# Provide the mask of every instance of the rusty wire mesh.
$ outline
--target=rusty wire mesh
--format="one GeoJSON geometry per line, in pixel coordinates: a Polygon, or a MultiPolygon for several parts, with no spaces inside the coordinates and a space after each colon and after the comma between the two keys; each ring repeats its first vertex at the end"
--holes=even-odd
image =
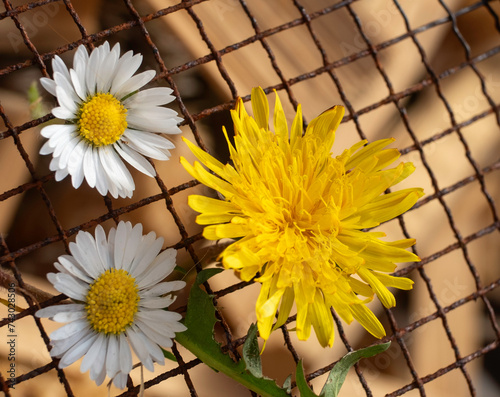
{"type": "MultiPolygon", "coordinates": [[[[352,395],[449,395],[428,391],[443,378],[457,384],[463,395],[497,395],[500,334],[497,319],[500,302],[498,191],[500,103],[498,74],[484,74],[500,66],[500,29],[498,1],[424,0],[425,7],[439,12],[426,14],[420,21],[412,20],[411,3],[400,0],[377,2],[379,9],[368,1],[276,0],[276,15],[262,14],[262,0],[116,1],[85,9],[85,2],[66,0],[44,0],[26,3],[3,0],[0,21],[8,45],[0,63],[0,115],[4,123],[0,132],[1,177],[0,207],[12,220],[0,224],[0,263],[12,272],[27,306],[15,316],[19,339],[29,328],[41,334],[36,351],[49,351],[47,324],[32,316],[36,310],[65,299],[59,295],[45,302],[21,291],[27,278],[43,276],[79,230],[92,230],[98,224],[111,225],[121,219],[141,220],[152,211],[171,230],[166,244],[188,254],[182,259],[185,267],[199,269],[212,258],[185,203],[187,195],[201,187],[179,168],[180,179],[172,176],[176,153],[165,169],[155,162],[159,175],[148,185],[140,185],[131,200],[114,200],[83,188],[75,193],[67,182],[56,183],[44,160],[36,156],[42,141],[38,136],[39,126],[53,119],[49,111],[35,117],[15,118],[7,108],[12,98],[5,96],[5,88],[24,93],[30,80],[51,75],[50,61],[55,54],[66,57],[81,43],[90,49],[108,39],[145,55],[146,65],[158,72],[153,84],[170,86],[175,92],[179,113],[184,119],[183,134],[192,133],[198,144],[223,158],[228,155],[219,146],[222,124],[230,127],[228,113],[238,96],[249,101],[249,90],[234,79],[253,81],[253,66],[226,67],[230,59],[238,59],[245,50],[258,46],[270,80],[261,83],[267,94],[276,89],[291,111],[313,90],[312,81],[329,85],[330,97],[320,98],[323,108],[305,109],[306,121],[339,101],[346,107],[346,117],[338,132],[345,128],[346,141],[394,134],[404,158],[417,162],[421,180],[427,193],[409,213],[388,225],[391,236],[418,237],[415,251],[423,260],[399,269],[396,274],[413,278],[424,301],[411,301],[413,292],[399,293],[397,308],[379,312],[394,348],[393,353],[356,367],[352,395]],[[276,54],[277,37],[297,29],[317,56],[317,66],[291,75],[289,66],[303,56],[292,51],[296,43],[289,42],[293,55],[287,58],[276,54]],[[419,67],[415,78],[402,84],[394,84],[394,70],[388,71],[386,51],[404,44],[419,67]],[[470,47],[463,19],[478,14],[490,27],[490,39],[478,47],[470,47]],[[447,29],[447,38],[461,54],[454,57],[443,50],[430,56],[422,37],[440,29],[447,29]],[[218,23],[225,24],[238,15],[247,19],[246,31],[211,41],[218,23]],[[359,71],[343,72],[362,63],[370,73],[369,78],[380,80],[376,98],[362,102],[364,78],[359,71]],[[440,107],[440,120],[428,120],[430,128],[423,134],[412,110],[424,103],[423,116],[433,113],[424,107],[427,102],[440,107]],[[325,21],[335,33],[345,27],[339,20],[350,26],[351,41],[344,39],[336,53],[329,50],[333,39],[324,34],[325,21]],[[58,27],[49,23],[59,14],[74,30],[45,44],[39,41],[49,30],[57,33],[58,27]],[[184,56],[175,56],[175,49],[184,45],[181,37],[190,33],[204,46],[202,55],[187,51],[184,56]],[[400,127],[383,126],[384,131],[373,132],[370,115],[389,111],[400,127]],[[463,73],[473,76],[473,87],[459,100],[452,93],[463,73]],[[462,319],[469,336],[457,337],[463,330],[454,325],[463,308],[476,306],[475,317],[462,319]],[[444,365],[426,345],[433,337],[450,352],[444,365]],[[26,176],[22,183],[10,185],[10,174],[21,167],[26,176]],[[471,228],[463,226],[463,215],[487,220],[471,228]],[[465,167],[466,172],[453,180],[444,178],[450,168],[465,167]],[[438,245],[421,248],[420,237],[437,241],[442,233],[447,235],[438,245]],[[99,14],[99,24],[91,26],[81,14],[99,14]],[[396,24],[400,27],[389,36],[376,33],[396,24]],[[166,32],[182,14],[182,28],[166,32]],[[461,343],[472,334],[477,342],[472,348],[461,343]],[[493,132],[491,136],[482,135],[487,120],[493,132]],[[195,94],[187,92],[185,75],[194,87],[195,94]],[[376,18],[366,23],[367,7],[376,18]],[[443,284],[438,268],[443,268],[447,283],[443,284]],[[455,271],[468,280],[455,282],[455,271]],[[220,18],[210,19],[209,6],[220,18]],[[487,387],[484,374],[493,371],[487,387]],[[424,341],[417,333],[428,328],[424,341]],[[294,17],[284,21],[285,9],[294,17]]],[[[167,395],[251,395],[243,389],[222,389],[220,378],[199,380],[202,363],[180,347],[172,348],[178,362],[159,370],[145,382],[146,395],[162,395],[157,387],[181,380],[184,385],[167,395]]],[[[29,391],[29,385],[48,377],[57,385],[48,395],[80,395],[79,383],[74,387],[71,377],[46,355],[17,368],[16,389],[11,389],[5,367],[0,368],[0,384],[5,395],[40,395],[29,391]]],[[[222,314],[221,341],[237,357],[245,331],[225,310],[231,294],[252,304],[255,288],[234,278],[212,286],[222,314]]],[[[307,378],[318,390],[329,370],[345,351],[376,342],[365,336],[354,338],[333,312],[337,328],[337,356],[324,350],[320,361],[306,363],[307,378]]],[[[264,372],[269,376],[283,376],[267,363],[274,354],[289,373],[307,352],[284,327],[264,356],[264,372]]],[[[121,396],[138,394],[139,384],[135,376],[121,396]]],[[[0,323],[4,331],[9,320],[5,318],[0,323]]],[[[293,327],[294,317],[289,318],[288,326],[293,327]]],[[[25,306],[19,295],[17,305],[25,306]]]]}

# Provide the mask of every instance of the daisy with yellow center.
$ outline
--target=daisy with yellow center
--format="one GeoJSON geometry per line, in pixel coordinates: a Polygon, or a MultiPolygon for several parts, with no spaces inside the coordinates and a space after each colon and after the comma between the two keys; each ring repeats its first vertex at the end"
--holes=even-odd
{"type": "Polygon", "coordinates": [[[60,358],[59,367],[64,368],[82,357],[81,371],[85,372],[90,369],[90,376],[99,386],[108,375],[117,387],[124,388],[132,366],[131,348],[144,366],[150,371],[154,370],[154,362],[164,364],[164,355],[160,347],[171,348],[176,333],[187,329],[180,321],[181,315],[164,309],[174,302],[175,297],[169,294],[186,286],[184,281],[161,281],[174,270],[176,253],[175,249],[168,249],[159,254],[164,241],[152,232],[143,237],[141,223],[133,227],[130,223],[120,222],[116,229],[112,228],[107,239],[101,226],[96,227],[95,238],[88,232],[79,232],[74,243],[70,243],[71,255],[60,256],[54,265],[60,273],[49,273],[47,277],[57,290],[76,302],[44,308],[35,313],[39,317],[48,317],[55,321],[70,323],[51,333],[51,356],[60,358]]]}
{"type": "Polygon", "coordinates": [[[380,322],[366,305],[375,293],[386,307],[395,306],[395,298],[388,288],[411,289],[413,282],[409,279],[390,276],[398,262],[419,261],[418,257],[405,249],[416,243],[412,238],[387,243],[380,239],[385,233],[364,231],[396,217],[411,208],[423,194],[422,188],[411,188],[384,194],[386,190],[409,176],[414,170],[412,163],[402,163],[393,168],[386,168],[401,156],[397,149],[385,149],[394,139],[385,139],[368,144],[363,140],[334,158],[331,153],[336,130],[344,114],[344,108],[338,105],[311,121],[304,134],[300,104],[290,130],[278,96],[275,103],[272,132],[269,127],[269,107],[266,96],[260,87],[252,91],[251,101],[254,117],[248,115],[240,98],[232,115],[235,130],[234,147],[225,132],[233,165],[221,163],[187,140],[188,147],[213,174],[196,161],[193,166],[182,157],[180,162],[193,177],[222,194],[225,201],[193,194],[188,200],[189,205],[198,212],[197,222],[206,226],[202,235],[209,240],[227,238],[238,239],[221,253],[223,266],[236,270],[243,281],[254,279],[263,284],[255,307],[260,336],[267,340],[272,330],[286,323],[295,301],[297,311],[296,330],[299,339],[308,340],[312,324],[321,346],[332,346],[334,335],[331,307],[349,324],[354,318],[376,337],[381,338],[385,332],[380,322]],[[279,309],[279,316],[274,324],[275,314],[279,309]]]}
{"type": "Polygon", "coordinates": [[[177,134],[181,132],[177,125],[181,120],[175,111],[161,106],[170,103],[175,99],[170,88],[160,87],[137,91],[155,77],[155,71],[149,70],[133,76],[142,63],[142,55],[129,52],[120,57],[120,47],[118,43],[111,49],[107,41],[89,54],[83,45],[79,46],[74,57],[73,68],[68,70],[62,59],[55,55],[52,65],[54,71],[52,79],[44,78],[40,80],[45,89],[57,98],[59,106],[51,110],[54,116],[65,121],[64,125],[50,125],[43,128],[40,134],[49,139],[40,150],[40,154],[53,154],[50,168],[58,181],[70,174],[74,188],[79,188],[84,179],[102,195],[109,193],[114,197],[131,197],[135,187],[133,179],[123,160],[150,177],[155,177],[155,170],[145,157],[161,160],[168,160],[170,156],[169,150],[174,148],[173,142],[156,133],[177,134]]]}

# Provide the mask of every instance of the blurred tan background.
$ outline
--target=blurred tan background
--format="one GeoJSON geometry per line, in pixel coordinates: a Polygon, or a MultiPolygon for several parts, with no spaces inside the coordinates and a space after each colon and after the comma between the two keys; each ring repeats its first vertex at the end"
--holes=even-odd
{"type": "MultiPolygon", "coordinates": [[[[405,22],[392,0],[357,0],[350,6],[369,41],[377,48],[377,63],[390,81],[412,133],[419,142],[431,176],[397,108],[388,98],[389,90],[347,7],[331,10],[339,2],[323,0],[246,0],[209,0],[193,6],[190,13],[183,9],[160,17],[147,18],[146,26],[177,88],[189,114],[194,115],[234,99],[224,76],[233,82],[236,96],[248,96],[253,86],[272,87],[290,80],[291,101],[285,90],[278,91],[290,121],[294,117],[293,100],[302,104],[306,122],[334,104],[349,105],[346,114],[349,120],[340,126],[333,152],[337,153],[360,139],[360,132],[370,140],[395,137],[395,146],[404,151],[403,161],[413,161],[418,170],[401,187],[420,186],[426,190],[422,205],[403,216],[409,235],[417,239],[416,251],[424,261],[424,276],[430,280],[437,301],[443,309],[475,292],[477,287],[434,187],[441,191],[458,233],[467,240],[466,253],[477,270],[483,287],[500,279],[500,241],[491,210],[466,154],[466,147],[480,170],[485,169],[484,182],[497,210],[500,197],[498,179],[500,134],[498,121],[482,89],[480,77],[465,63],[468,57],[439,0],[399,1],[412,29],[418,29],[416,37],[432,70],[441,77],[439,84],[456,122],[465,124],[460,130],[467,146],[460,141],[446,107],[438,95],[414,42],[406,34],[405,22]],[[193,16],[203,23],[206,35],[215,50],[225,49],[220,61],[198,62],[199,66],[175,69],[212,53],[196,26],[193,16]],[[310,25],[322,47],[325,59],[314,42],[297,6],[313,17],[310,25]],[[235,46],[263,31],[263,39],[235,46]],[[255,17],[253,26],[247,13],[255,17]]],[[[18,195],[14,189],[33,180],[11,136],[0,140],[0,231],[11,253],[27,247],[29,252],[15,260],[26,282],[52,292],[44,277],[65,247],[61,241],[31,250],[35,244],[58,233],[37,188],[18,195]]],[[[475,1],[449,0],[443,2],[456,15],[458,30],[470,47],[470,55],[483,78],[484,88],[498,110],[500,99],[500,33],[498,29],[500,2],[487,2],[491,10],[475,1]]],[[[6,14],[5,5],[0,7],[0,35],[6,39],[0,42],[0,102],[11,125],[20,126],[32,120],[26,93],[31,83],[42,77],[39,66],[8,68],[34,58],[12,19],[6,14]]],[[[81,39],[82,34],[64,3],[54,2],[22,12],[17,17],[40,55],[81,39]]],[[[417,377],[422,378],[452,364],[458,359],[439,316],[403,336],[417,377]]],[[[63,229],[68,230],[109,212],[101,196],[86,186],[74,191],[68,179],[58,183],[51,180],[42,186],[63,229]]],[[[446,321],[461,358],[466,357],[497,339],[483,301],[477,298],[446,313],[446,321]]],[[[409,385],[414,380],[401,349],[395,341],[390,350],[379,357],[362,362],[361,367],[374,396],[381,396],[409,385]]],[[[94,0],[75,0],[70,1],[88,34],[97,33],[134,19],[125,3],[94,0]]],[[[397,293],[398,305],[392,312],[400,329],[437,312],[421,273],[415,269],[408,274],[416,283],[413,291],[397,293]]],[[[219,299],[219,307],[236,338],[244,336],[250,324],[255,321],[254,306],[259,289],[255,284],[219,299]]],[[[163,198],[119,217],[141,223],[165,238],[165,247],[180,243],[181,236],[163,198]]],[[[32,318],[19,320],[18,371],[24,374],[51,361],[32,318]]],[[[464,365],[479,396],[500,396],[500,355],[497,349],[464,365]]],[[[189,372],[200,397],[250,395],[243,388],[201,364],[189,372]]],[[[347,351],[338,334],[333,349],[321,349],[313,336],[308,342],[299,342],[291,332],[292,341],[309,374],[339,359],[347,351]]],[[[281,382],[294,370],[293,358],[284,345],[282,333],[277,331],[271,338],[263,356],[264,374],[281,382]]],[[[196,128],[211,151],[223,161],[228,161],[221,130],[223,124],[231,130],[228,110],[196,118],[196,128]]],[[[458,368],[422,385],[427,396],[471,396],[466,380],[458,368]]],[[[122,51],[131,49],[144,55],[143,69],[160,70],[152,51],[138,27],[111,33],[107,40],[121,43],[122,51]]],[[[191,158],[179,137],[171,137],[177,146],[169,162],[155,162],[160,177],[169,189],[190,180],[178,161],[181,155],[191,158]]],[[[54,370],[16,386],[13,396],[65,396],[54,370]]],[[[43,142],[36,127],[21,132],[20,140],[39,178],[48,175],[49,158],[36,154],[43,142]]],[[[201,231],[185,200],[190,193],[214,194],[199,186],[173,195],[175,210],[190,236],[201,231]]],[[[108,395],[105,385],[98,388],[75,364],[64,370],[76,395],[108,395]]],[[[134,173],[137,189],[131,200],[110,200],[114,210],[162,193],[156,180],[134,173]]],[[[146,390],[145,396],[189,396],[183,377],[177,376],[146,390]]],[[[162,9],[179,4],[176,0],[144,0],[131,3],[141,15],[149,16],[162,9]]],[[[357,348],[376,342],[359,325],[343,326],[350,345],[357,348]]],[[[366,396],[354,371],[350,372],[341,396],[366,396]]],[[[228,270],[210,282],[216,291],[239,281],[228,270]]],[[[381,226],[391,240],[404,237],[397,219],[381,226]]],[[[204,265],[210,264],[209,244],[200,240],[194,245],[204,265]]],[[[498,287],[485,295],[499,314],[500,300],[498,287]]],[[[193,264],[185,249],[179,249],[179,264],[189,270],[193,264]]],[[[386,314],[376,302],[372,308],[382,318],[389,336],[393,334],[386,314]]],[[[0,343],[0,371],[5,378],[7,345],[0,343]]],[[[146,381],[177,366],[169,363],[152,374],[144,372],[146,381]]],[[[54,104],[52,96],[42,92],[46,114],[54,104]]],[[[327,377],[323,375],[310,382],[318,393],[327,377]]],[[[183,135],[192,140],[192,129],[184,124],[183,135]]],[[[131,374],[136,385],[141,381],[138,369],[131,374]]],[[[48,332],[58,327],[49,321],[43,322],[48,332]]],[[[61,55],[70,67],[72,51],[61,55]]],[[[403,395],[421,396],[417,388],[403,395]]],[[[6,339],[5,327],[0,328],[0,341],[6,339]]],[[[181,349],[185,363],[193,357],[181,349]]],[[[12,7],[21,6],[28,1],[12,1],[12,7]]],[[[108,228],[115,224],[111,218],[103,224],[108,228]]],[[[0,121],[0,132],[6,131],[5,121],[0,121]]],[[[164,78],[150,85],[166,85],[164,78]]],[[[21,297],[18,305],[27,306],[21,297]]],[[[178,304],[186,303],[183,295],[178,304]]],[[[121,392],[112,389],[111,396],[121,392]]]]}

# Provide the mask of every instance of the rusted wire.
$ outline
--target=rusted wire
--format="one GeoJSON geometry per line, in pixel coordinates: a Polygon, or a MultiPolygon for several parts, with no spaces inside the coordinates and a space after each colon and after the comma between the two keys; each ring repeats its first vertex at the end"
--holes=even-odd
{"type": "MultiPolygon", "coordinates": [[[[43,76],[48,76],[47,66],[54,55],[60,55],[84,44],[90,47],[118,33],[133,29],[139,32],[160,70],[155,79],[167,84],[173,89],[185,126],[190,128],[199,146],[207,149],[196,125],[198,121],[233,108],[239,94],[245,102],[250,99],[248,93],[239,93],[232,77],[224,65],[224,56],[259,42],[279,80],[278,84],[264,88],[267,93],[274,89],[286,92],[290,104],[297,109],[294,85],[326,74],[334,84],[347,111],[344,121],[352,120],[361,139],[367,138],[358,118],[387,104],[395,107],[413,143],[400,151],[404,154],[414,151],[419,155],[434,190],[415,205],[415,210],[431,202],[437,202],[445,213],[456,242],[396,272],[399,277],[417,271],[424,282],[436,311],[401,328],[391,310],[385,310],[392,334],[383,340],[392,340],[400,347],[412,381],[396,390],[388,391],[388,396],[399,396],[416,389],[421,396],[425,396],[425,384],[458,368],[467,384],[470,395],[477,396],[475,383],[465,365],[498,348],[500,343],[500,330],[494,308],[486,294],[500,287],[500,279],[485,285],[469,254],[468,244],[500,229],[500,223],[494,200],[485,183],[485,175],[500,171],[500,160],[481,168],[471,152],[469,145],[462,132],[464,128],[494,114],[500,126],[500,105],[495,102],[477,65],[500,53],[500,46],[492,47],[473,57],[468,44],[458,26],[457,18],[484,8],[494,19],[496,28],[500,34],[500,19],[488,0],[479,1],[452,12],[444,0],[437,0],[447,15],[418,27],[411,26],[409,18],[397,0],[392,0],[405,24],[405,32],[377,44],[372,43],[365,31],[353,4],[363,0],[338,1],[315,12],[308,12],[304,5],[307,0],[289,0],[300,13],[300,17],[263,31],[251,9],[252,0],[239,0],[238,5],[250,21],[254,35],[219,49],[212,42],[196,9],[197,5],[211,0],[182,0],[177,4],[143,15],[139,13],[132,0],[123,0],[131,19],[95,33],[88,32],[71,0],[42,0],[14,7],[9,0],[2,0],[6,10],[0,14],[0,24],[5,19],[12,20],[30,54],[29,58],[1,68],[0,77],[11,76],[17,71],[35,66],[43,76]],[[154,37],[149,32],[147,23],[180,11],[188,12],[208,50],[207,54],[170,68],[164,63],[154,37]],[[61,1],[82,37],[43,54],[38,50],[20,19],[23,13],[61,1]],[[178,75],[210,62],[214,64],[232,96],[229,100],[194,113],[189,111],[172,76],[178,75]],[[416,369],[404,337],[427,323],[440,320],[454,354],[454,362],[424,377],[416,369]],[[321,66],[296,76],[287,76],[268,43],[270,37],[298,26],[305,26],[322,60],[321,66]],[[448,322],[447,314],[469,302],[478,300],[483,302],[495,337],[494,341],[465,356],[461,354],[448,322]],[[445,306],[439,302],[431,279],[426,272],[426,265],[453,251],[460,251],[475,284],[475,291],[445,306]],[[355,110],[337,74],[337,69],[364,58],[371,58],[389,93],[385,98],[355,110]],[[340,59],[330,60],[320,37],[315,31],[312,21],[343,9],[349,15],[367,47],[340,59]],[[440,187],[424,152],[425,146],[450,135],[457,136],[464,149],[465,157],[475,172],[450,186],[440,187]],[[432,86],[447,112],[452,126],[420,141],[410,125],[402,100],[419,93],[432,86]],[[493,222],[472,234],[462,236],[444,197],[476,181],[487,203],[493,222]],[[480,82],[481,92],[490,107],[458,123],[442,88],[442,81],[465,69],[470,69],[480,82]],[[380,51],[410,39],[421,57],[427,76],[397,92],[379,59],[380,51]],[[421,33],[445,24],[451,24],[451,29],[463,49],[466,60],[439,73],[433,69],[417,36],[421,33]]],[[[0,234],[0,264],[11,269],[21,288],[25,283],[15,262],[49,245],[62,242],[68,252],[69,239],[81,230],[86,230],[111,219],[118,223],[120,217],[156,202],[163,202],[180,234],[180,239],[171,247],[186,250],[200,271],[201,263],[193,244],[202,239],[201,234],[190,235],[174,205],[173,196],[197,185],[195,180],[170,188],[158,174],[156,180],[160,193],[119,207],[109,196],[103,199],[107,211],[72,228],[66,228],[61,224],[45,186],[54,179],[54,173],[39,175],[20,138],[23,133],[53,119],[51,114],[17,125],[13,125],[0,102],[0,112],[5,128],[0,134],[0,140],[11,138],[31,177],[29,182],[0,193],[0,202],[31,191],[40,195],[56,233],[12,251],[0,234]]],[[[177,376],[182,376],[191,396],[203,395],[195,387],[190,371],[202,362],[197,359],[186,361],[175,345],[173,351],[179,366],[144,383],[147,388],[177,376]]],[[[16,377],[16,382],[27,382],[46,372],[55,370],[68,396],[74,396],[69,381],[56,360],[16,377]]],[[[15,316],[14,321],[32,315],[48,349],[49,339],[40,321],[33,316],[37,309],[66,299],[61,294],[45,302],[35,302],[26,293],[29,308],[15,316]]],[[[239,356],[237,348],[243,344],[245,338],[233,339],[230,326],[219,314],[225,337],[224,351],[230,351],[234,358],[239,356]]],[[[209,284],[204,285],[218,306],[218,299],[249,286],[250,282],[241,282],[214,292],[209,284]]],[[[300,358],[286,328],[282,327],[284,344],[296,364],[300,358]]],[[[337,315],[332,313],[339,335],[348,352],[353,348],[337,315]]],[[[363,374],[361,366],[355,365],[358,378],[367,396],[373,395],[369,382],[363,374]]],[[[325,374],[334,366],[334,362],[305,375],[308,381],[325,374]]],[[[9,382],[0,372],[0,386],[5,395],[9,397],[9,382]]],[[[140,387],[129,382],[129,388],[121,396],[136,396],[140,387]]],[[[408,236],[405,223],[402,217],[399,225],[403,233],[408,236]]],[[[8,320],[0,320],[0,327],[6,326],[8,320]]],[[[293,315],[286,324],[296,321],[293,315]]]]}

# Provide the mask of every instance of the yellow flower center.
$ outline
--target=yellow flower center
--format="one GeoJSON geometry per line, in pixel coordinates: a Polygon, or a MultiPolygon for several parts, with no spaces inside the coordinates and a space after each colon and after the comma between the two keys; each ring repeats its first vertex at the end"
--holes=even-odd
{"type": "Polygon", "coordinates": [[[115,143],[122,135],[127,127],[126,115],[127,111],[119,100],[109,93],[98,93],[84,102],[79,111],[77,124],[80,135],[87,141],[95,146],[103,146],[115,143]]]}
{"type": "Polygon", "coordinates": [[[108,334],[119,334],[125,331],[126,328],[132,324],[134,317],[138,310],[139,295],[135,280],[129,273],[122,269],[111,269],[104,273],[91,284],[86,297],[86,306],[87,318],[92,327],[96,332],[108,334]]]}

